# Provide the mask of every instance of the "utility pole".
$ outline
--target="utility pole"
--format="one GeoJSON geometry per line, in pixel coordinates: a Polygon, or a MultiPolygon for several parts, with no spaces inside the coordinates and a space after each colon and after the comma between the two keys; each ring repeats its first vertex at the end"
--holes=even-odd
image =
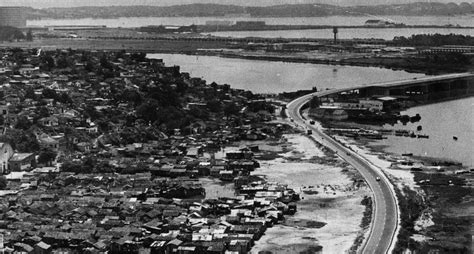
{"type": "Polygon", "coordinates": [[[333,27],[334,40],[334,44],[337,44],[337,40],[338,28],[337,27],[333,27]]]}

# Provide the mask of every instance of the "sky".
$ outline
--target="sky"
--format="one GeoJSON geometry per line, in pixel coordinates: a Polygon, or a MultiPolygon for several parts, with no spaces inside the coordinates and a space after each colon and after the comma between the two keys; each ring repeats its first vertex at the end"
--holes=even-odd
{"type": "Polygon", "coordinates": [[[195,3],[207,3],[230,4],[250,6],[263,6],[283,4],[308,3],[321,3],[345,6],[352,5],[365,5],[388,4],[395,4],[415,2],[441,2],[445,3],[452,2],[458,3],[465,2],[472,2],[472,0],[0,0],[0,6],[28,6],[36,8],[61,7],[94,6],[127,5],[147,5],[164,6],[195,3]]]}

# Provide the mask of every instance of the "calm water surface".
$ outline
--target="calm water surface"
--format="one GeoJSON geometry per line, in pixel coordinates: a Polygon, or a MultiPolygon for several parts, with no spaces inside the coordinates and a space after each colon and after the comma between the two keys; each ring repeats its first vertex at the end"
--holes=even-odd
{"type": "MultiPolygon", "coordinates": [[[[180,65],[183,72],[189,72],[192,76],[204,78],[209,83],[213,82],[230,84],[234,88],[250,90],[257,93],[275,93],[315,87],[319,89],[348,87],[372,83],[421,77],[425,75],[378,68],[339,66],[261,61],[205,56],[194,56],[174,54],[150,54],[149,57],[163,59],[167,65],[180,65]]],[[[421,115],[421,121],[413,124],[390,126],[384,126],[390,129],[404,129],[415,131],[418,124],[423,127],[422,133],[428,135],[430,139],[421,139],[391,136],[377,143],[381,145],[387,145],[386,151],[400,154],[409,152],[414,154],[456,160],[468,166],[474,166],[474,97],[465,99],[428,105],[412,108],[402,113],[413,116],[417,113],[421,115]],[[453,141],[453,136],[458,137],[458,141],[453,141]]]]}
{"type": "MultiPolygon", "coordinates": [[[[273,25],[333,25],[337,26],[348,25],[363,25],[369,19],[373,19],[373,17],[355,16],[331,16],[329,17],[308,17],[286,18],[262,18],[240,17],[138,17],[107,19],[94,19],[90,18],[84,19],[55,19],[33,20],[28,20],[27,24],[30,26],[73,25],[105,25],[109,27],[135,27],[153,25],[189,25],[193,24],[200,25],[204,25],[206,21],[225,20],[234,22],[239,21],[264,21],[268,24],[273,25]]],[[[394,16],[389,16],[379,17],[388,19],[398,23],[404,23],[408,25],[448,25],[446,24],[465,26],[474,26],[473,16],[469,15],[462,16],[430,16],[416,17],[394,16]]]]}
{"type": "MultiPolygon", "coordinates": [[[[290,18],[268,18],[228,17],[145,17],[139,18],[135,17],[127,18],[105,19],[57,19],[35,20],[28,20],[27,26],[56,26],[79,25],[104,25],[108,27],[137,27],[153,25],[189,25],[193,24],[202,25],[211,20],[225,20],[234,22],[239,21],[264,21],[268,24],[275,25],[329,25],[333,26],[352,25],[364,25],[365,21],[374,17],[354,16],[330,16],[332,17],[290,18]]],[[[393,39],[394,36],[403,36],[407,37],[413,34],[428,33],[439,33],[444,34],[455,33],[469,35],[474,35],[474,29],[454,29],[442,28],[440,29],[340,29],[339,37],[343,39],[360,38],[370,38],[393,39]]],[[[317,38],[332,38],[332,29],[326,29],[324,30],[315,30],[271,31],[245,32],[224,32],[212,33],[215,35],[222,36],[245,37],[253,36],[260,37],[317,38]]],[[[392,16],[383,17],[398,23],[404,23],[408,25],[447,25],[474,26],[474,16],[464,15],[466,16],[440,17],[435,16],[419,17],[414,17],[392,16]]]]}
{"type": "Polygon", "coordinates": [[[189,72],[191,76],[204,78],[209,83],[214,82],[222,84],[229,84],[234,88],[249,90],[256,93],[274,93],[287,92],[316,87],[319,89],[332,88],[341,88],[386,81],[405,79],[425,76],[422,74],[418,74],[379,68],[323,65],[319,64],[289,63],[280,62],[260,61],[210,56],[195,56],[175,54],[149,54],[148,57],[163,59],[167,65],[179,65],[184,72],[189,72]]]}
{"type": "Polygon", "coordinates": [[[411,108],[403,113],[412,116],[416,114],[420,114],[421,118],[420,122],[415,123],[399,124],[392,126],[386,125],[385,128],[390,129],[400,129],[409,130],[417,133],[417,126],[421,125],[423,130],[419,132],[429,136],[429,139],[422,139],[393,136],[388,136],[388,139],[376,142],[381,145],[387,145],[386,151],[398,154],[407,153],[413,153],[417,155],[439,158],[443,158],[455,160],[462,163],[467,166],[474,167],[474,97],[469,98],[451,101],[411,108]],[[457,141],[453,139],[454,136],[458,138],[457,141]]]}

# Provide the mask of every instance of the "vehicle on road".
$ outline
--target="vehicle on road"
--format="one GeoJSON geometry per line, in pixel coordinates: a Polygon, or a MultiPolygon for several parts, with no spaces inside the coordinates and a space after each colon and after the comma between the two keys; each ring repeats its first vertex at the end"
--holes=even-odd
{"type": "Polygon", "coordinates": [[[311,135],[312,134],[312,130],[308,129],[307,132],[308,135],[311,135]]]}
{"type": "Polygon", "coordinates": [[[314,125],[315,123],[314,119],[313,121],[312,119],[310,122],[311,125],[314,125]]]}
{"type": "Polygon", "coordinates": [[[376,177],[376,181],[380,181],[380,177],[376,177]]]}

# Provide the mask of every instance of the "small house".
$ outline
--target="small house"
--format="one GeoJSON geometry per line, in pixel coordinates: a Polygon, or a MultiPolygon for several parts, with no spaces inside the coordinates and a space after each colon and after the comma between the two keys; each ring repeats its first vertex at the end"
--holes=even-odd
{"type": "Polygon", "coordinates": [[[179,246],[181,246],[183,243],[184,242],[178,239],[174,239],[166,244],[167,253],[176,253],[179,246]]]}
{"type": "Polygon", "coordinates": [[[37,254],[46,254],[51,253],[52,247],[51,245],[45,243],[45,242],[42,241],[38,243],[34,246],[34,253],[37,254]]]}
{"type": "Polygon", "coordinates": [[[35,155],[32,153],[15,153],[10,159],[8,163],[10,171],[14,171],[18,172],[19,171],[23,171],[37,167],[36,166],[36,162],[35,155]]]}
{"type": "Polygon", "coordinates": [[[39,139],[40,146],[43,148],[49,148],[55,151],[57,151],[59,148],[59,141],[53,138],[46,135],[42,135],[39,139]]]}
{"type": "Polygon", "coordinates": [[[91,144],[86,142],[81,142],[76,145],[78,150],[82,152],[89,152],[91,148],[91,144]]]}
{"type": "Polygon", "coordinates": [[[47,117],[39,119],[38,122],[42,125],[48,127],[52,127],[57,126],[59,125],[59,121],[57,117],[51,116],[52,117],[47,117]]]}

